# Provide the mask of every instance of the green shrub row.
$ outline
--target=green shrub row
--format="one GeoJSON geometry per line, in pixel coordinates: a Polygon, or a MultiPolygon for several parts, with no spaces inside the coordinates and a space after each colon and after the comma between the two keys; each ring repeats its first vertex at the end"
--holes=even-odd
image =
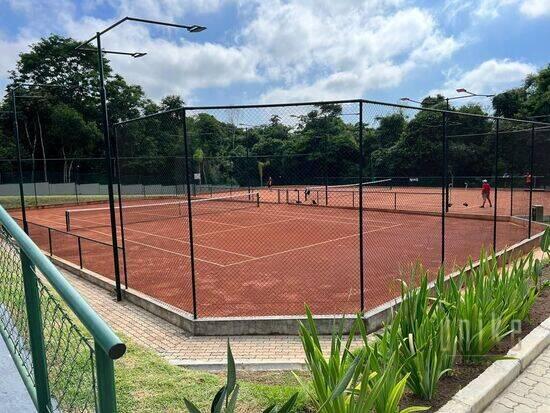
{"type": "MultiPolygon", "coordinates": [[[[429,402],[436,393],[439,380],[452,372],[458,357],[469,363],[479,363],[504,338],[513,332],[528,315],[541,288],[542,263],[530,253],[527,257],[517,259],[500,270],[496,256],[482,253],[478,265],[474,266],[472,262],[453,279],[445,280],[444,269],[440,270],[433,290],[429,289],[428,272],[419,265],[412,270],[409,282],[402,281],[401,303],[390,324],[385,326],[373,341],[368,340],[362,317],[358,316],[346,340],[343,334],[343,321],[332,336],[330,353],[327,358],[322,351],[313,317],[307,308],[307,321],[301,325],[300,332],[308,368],[312,377],[312,384],[303,384],[318,412],[336,413],[361,412],[394,413],[427,410],[427,407],[415,406],[400,410],[400,402],[406,387],[417,396],[429,402]],[[360,348],[352,352],[352,343],[358,334],[362,340],[360,348]]],[[[545,255],[550,256],[550,230],[546,229],[541,241],[541,247],[545,255]]]]}
{"type": "MultiPolygon", "coordinates": [[[[481,361],[493,347],[517,328],[520,322],[527,318],[538,294],[547,284],[540,284],[543,264],[530,253],[527,257],[514,260],[511,264],[499,270],[496,255],[488,255],[482,251],[478,266],[474,266],[472,262],[454,278],[446,280],[444,270],[440,268],[433,291],[429,287],[428,272],[419,264],[412,269],[409,282],[401,281],[401,303],[390,324],[386,325],[374,340],[369,340],[362,317],[358,315],[346,339],[344,335],[344,320],[333,331],[329,356],[324,355],[316,325],[310,310],[306,307],[307,320],[300,324],[300,336],[312,381],[305,382],[296,377],[310,398],[317,412],[334,413],[408,413],[426,410],[430,407],[416,406],[400,409],[400,403],[406,388],[424,400],[430,401],[436,393],[439,380],[452,372],[458,356],[466,362],[476,363],[481,361]],[[360,346],[353,351],[352,346],[358,336],[361,341],[360,346]]],[[[236,409],[239,386],[236,382],[235,364],[228,342],[228,360],[227,381],[212,400],[211,413],[233,413],[236,409]]],[[[282,407],[271,406],[264,412],[283,413],[292,412],[299,394],[295,393],[282,407]]],[[[546,257],[550,257],[550,229],[546,229],[541,241],[541,247],[546,257]]],[[[192,413],[200,413],[197,407],[186,398],[187,409],[192,413]]]]}

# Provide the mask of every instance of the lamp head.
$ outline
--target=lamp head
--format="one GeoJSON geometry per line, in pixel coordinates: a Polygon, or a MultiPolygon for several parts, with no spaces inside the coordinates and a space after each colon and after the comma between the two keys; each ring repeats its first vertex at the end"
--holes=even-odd
{"type": "Polygon", "coordinates": [[[196,33],[201,32],[207,29],[205,28],[207,27],[197,25],[193,25],[189,27],[188,26],[187,30],[192,33],[196,33]]]}

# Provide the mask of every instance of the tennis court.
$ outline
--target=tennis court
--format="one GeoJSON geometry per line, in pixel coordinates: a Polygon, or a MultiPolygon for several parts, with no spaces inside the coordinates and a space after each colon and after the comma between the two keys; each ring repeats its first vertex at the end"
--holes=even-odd
{"type": "MultiPolygon", "coordinates": [[[[125,201],[123,212],[128,287],[182,310],[192,312],[193,297],[191,264],[195,266],[195,289],[198,317],[249,316],[275,316],[303,314],[306,302],[318,314],[354,313],[359,310],[361,281],[360,277],[359,216],[353,189],[332,188],[328,207],[310,202],[314,193],[310,191],[308,203],[281,200],[281,187],[249,193],[245,190],[238,195],[217,194],[212,198],[199,198],[192,201],[193,255],[191,249],[187,201],[161,198],[125,201]]],[[[403,277],[402,272],[419,260],[432,271],[441,263],[441,216],[382,210],[378,200],[373,200],[380,188],[367,187],[363,201],[363,253],[365,310],[371,309],[399,295],[397,280],[403,277]]],[[[62,206],[28,211],[28,221],[64,231],[69,224],[70,233],[106,243],[110,241],[109,213],[106,204],[96,203],[87,207],[62,206]]],[[[450,216],[446,218],[445,260],[449,269],[453,263],[464,264],[469,256],[476,256],[482,246],[491,247],[493,239],[493,221],[469,216],[460,217],[450,216]]],[[[112,259],[107,248],[90,243],[82,247],[65,238],[70,235],[55,231],[55,255],[73,262],[79,260],[78,246],[83,248],[84,267],[113,278],[112,259]]],[[[525,238],[527,224],[520,220],[504,221],[497,224],[497,249],[525,238]]],[[[441,202],[441,194],[427,192],[418,202],[408,204],[411,209],[441,202]]],[[[30,233],[38,244],[47,243],[46,236],[31,225],[30,233]]],[[[291,188],[290,193],[304,193],[305,189],[291,188]]],[[[391,198],[398,191],[385,188],[391,198]]]]}

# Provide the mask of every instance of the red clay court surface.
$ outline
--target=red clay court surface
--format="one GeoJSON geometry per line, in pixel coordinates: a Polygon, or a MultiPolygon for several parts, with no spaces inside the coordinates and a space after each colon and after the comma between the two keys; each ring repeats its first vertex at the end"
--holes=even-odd
{"type": "MultiPolygon", "coordinates": [[[[349,194],[331,194],[330,207],[277,203],[277,189],[260,191],[261,207],[250,205],[245,208],[193,216],[197,311],[198,317],[253,316],[274,316],[303,314],[306,302],[316,314],[349,314],[360,310],[358,209],[351,208],[349,194]]],[[[365,310],[371,309],[399,295],[397,279],[407,277],[401,273],[418,259],[430,270],[436,270],[441,261],[441,217],[435,214],[441,209],[441,195],[426,192],[425,196],[415,195],[392,212],[396,195],[365,193],[364,206],[380,210],[364,210],[364,278],[365,310]],[[403,213],[406,209],[435,213],[431,215],[403,213]]],[[[156,221],[125,224],[125,232],[128,287],[188,312],[192,310],[191,266],[188,222],[184,216],[156,221]]],[[[461,214],[446,217],[445,256],[448,270],[455,264],[465,264],[469,256],[476,257],[482,246],[491,247],[493,238],[493,221],[486,219],[474,219],[473,215],[493,213],[492,209],[479,209],[479,192],[472,189],[471,201],[476,207],[464,207],[461,214]]],[[[82,239],[83,266],[113,279],[111,248],[82,239]]],[[[527,224],[525,220],[516,219],[499,221],[497,225],[497,250],[527,238],[527,224]]],[[[87,216],[82,224],[96,227],[85,229],[73,229],[74,234],[110,243],[110,230],[106,211],[98,211],[97,215],[87,216]]],[[[28,220],[33,223],[65,230],[65,210],[78,207],[61,206],[28,211],[28,220]]],[[[78,247],[74,237],[53,231],[53,254],[78,264],[78,247]]],[[[31,224],[30,235],[44,250],[48,248],[47,230],[31,224]]],[[[156,200],[128,200],[125,205],[160,202],[156,200]]],[[[533,235],[543,230],[543,225],[533,223],[533,235]]],[[[510,214],[509,203],[507,211],[499,209],[499,215],[510,214]]],[[[539,193],[546,202],[550,193],[539,193]]]]}

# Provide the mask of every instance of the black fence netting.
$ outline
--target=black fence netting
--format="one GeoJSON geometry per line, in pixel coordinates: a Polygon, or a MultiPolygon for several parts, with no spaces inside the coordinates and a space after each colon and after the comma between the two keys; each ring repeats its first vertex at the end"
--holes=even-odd
{"type": "MultiPolygon", "coordinates": [[[[198,317],[302,315],[306,304],[317,314],[345,314],[369,310],[399,296],[399,280],[407,278],[411,268],[421,262],[433,276],[443,263],[447,272],[478,257],[481,249],[499,250],[541,232],[550,210],[548,149],[550,126],[539,123],[488,117],[472,106],[469,113],[359,101],[231,107],[181,108],[119,123],[113,129],[114,212],[120,249],[121,273],[126,286],[198,317]]],[[[23,184],[29,220],[40,225],[29,228],[43,247],[53,249],[52,254],[113,278],[107,166],[103,158],[85,159],[75,157],[58,160],[22,160],[23,184]]],[[[19,176],[16,162],[4,161],[0,168],[0,197],[19,203],[19,176]]]]}
{"type": "MultiPolygon", "coordinates": [[[[178,110],[129,122],[116,128],[114,136],[117,159],[114,165],[117,197],[115,211],[124,250],[127,273],[127,286],[167,303],[189,312],[194,311],[189,213],[187,194],[190,189],[187,184],[185,158],[183,112],[178,110]]],[[[74,212],[74,218],[84,217],[87,226],[93,226],[99,222],[109,226],[109,208],[82,210],[74,212]]]]}

